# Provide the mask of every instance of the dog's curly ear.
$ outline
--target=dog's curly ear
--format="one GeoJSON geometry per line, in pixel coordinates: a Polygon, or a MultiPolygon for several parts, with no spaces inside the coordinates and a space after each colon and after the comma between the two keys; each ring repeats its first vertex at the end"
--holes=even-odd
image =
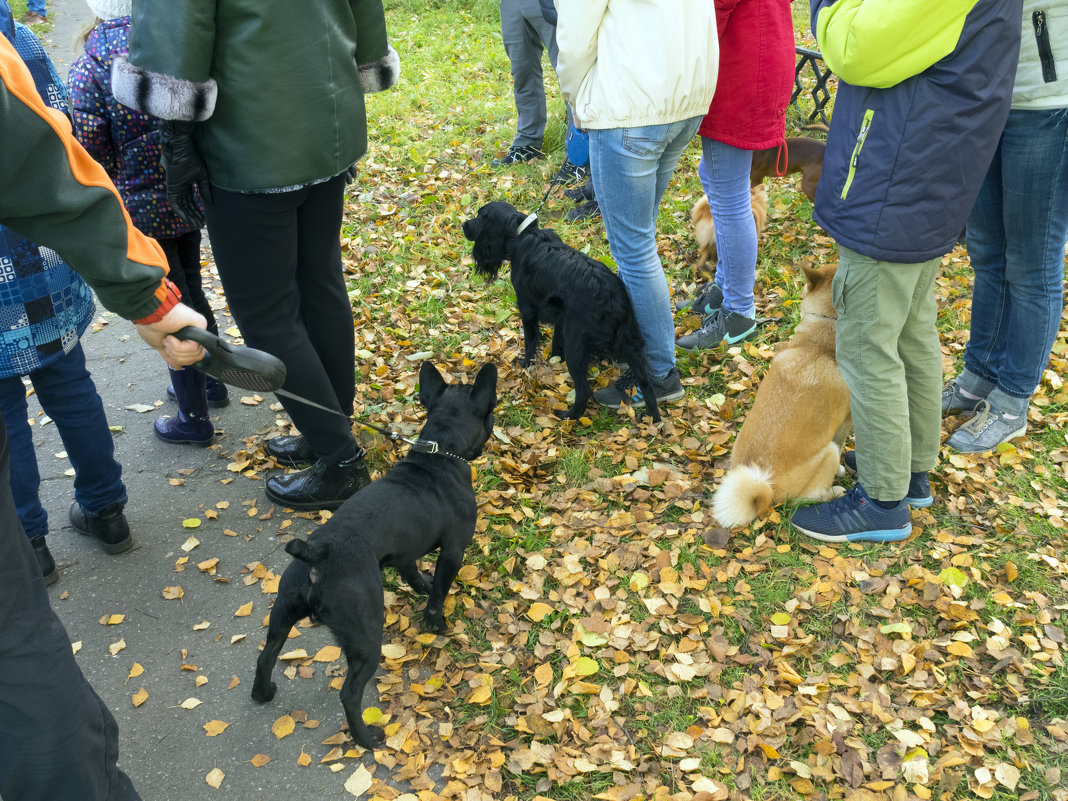
{"type": "Polygon", "coordinates": [[[507,218],[495,210],[485,208],[479,212],[480,223],[471,254],[475,262],[475,272],[485,278],[488,283],[496,279],[503,262],[507,258],[509,241],[514,237],[514,227],[510,214],[507,218]]]}
{"type": "Polygon", "coordinates": [[[496,386],[498,377],[496,365],[492,363],[487,363],[480,370],[476,377],[472,392],[472,399],[484,409],[486,414],[493,410],[497,404],[496,386]]]}
{"type": "Polygon", "coordinates": [[[419,401],[428,411],[443,393],[447,385],[437,368],[429,361],[424,361],[421,366],[419,374],[419,401]]]}

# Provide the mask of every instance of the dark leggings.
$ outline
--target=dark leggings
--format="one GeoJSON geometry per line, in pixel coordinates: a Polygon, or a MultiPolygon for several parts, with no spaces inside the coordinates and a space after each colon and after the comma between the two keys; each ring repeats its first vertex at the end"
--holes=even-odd
{"type": "Polygon", "coordinates": [[[326,182],[286,193],[236,193],[212,186],[213,200],[205,209],[213,253],[231,311],[247,344],[279,357],[288,369],[284,389],[340,412],[335,415],[285,397],[278,398],[318,458],[331,465],[358,453],[348,417],[352,414],[355,391],[354,323],[341,265],[340,243],[344,182],[340,175],[326,182]]]}
{"type": "Polygon", "coordinates": [[[201,232],[197,229],[174,238],[157,239],[167,257],[169,268],[168,278],[175,284],[181,294],[183,302],[204,316],[208,324],[208,331],[218,334],[218,325],[202,287],[200,252],[201,232]]]}

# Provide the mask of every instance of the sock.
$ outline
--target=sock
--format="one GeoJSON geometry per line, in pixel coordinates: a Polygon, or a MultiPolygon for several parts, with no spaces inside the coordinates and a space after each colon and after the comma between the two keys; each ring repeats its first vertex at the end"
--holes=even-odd
{"type": "Polygon", "coordinates": [[[1002,412],[1001,415],[1004,419],[1011,420],[1019,419],[1020,415],[1013,415],[1006,413],[1002,412]]]}
{"type": "Polygon", "coordinates": [[[903,499],[898,501],[891,502],[887,501],[881,501],[873,498],[872,501],[874,503],[878,506],[883,509],[891,509],[895,508],[900,505],[903,499]]]}
{"type": "Polygon", "coordinates": [[[957,387],[957,391],[960,395],[966,399],[971,400],[978,400],[983,399],[982,397],[957,387]]]}

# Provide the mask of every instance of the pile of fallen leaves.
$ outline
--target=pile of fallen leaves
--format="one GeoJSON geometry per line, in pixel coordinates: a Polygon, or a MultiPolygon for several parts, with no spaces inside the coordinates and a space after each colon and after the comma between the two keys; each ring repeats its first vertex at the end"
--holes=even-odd
{"type": "MultiPolygon", "coordinates": [[[[387,570],[385,646],[369,720],[386,729],[386,745],[368,754],[337,729],[345,662],[324,631],[305,639],[308,622],[299,623],[275,676],[280,685],[275,737],[301,737],[299,765],[327,765],[351,794],[385,801],[451,799],[830,799],[1068,798],[1068,671],[1064,666],[1068,576],[1068,466],[1065,326],[1031,407],[1028,436],[982,456],[946,452],[932,479],[936,506],[913,514],[914,535],[905,543],[872,547],[815,545],[790,529],[788,507],[735,532],[717,528],[709,504],[736,434],[772,355],[798,320],[799,263],[833,263],[834,244],[811,223],[810,207],[791,180],[775,181],[756,294],[762,334],[745,346],[679,355],[686,398],[665,408],[661,425],[594,406],[581,421],[560,422],[551,411],[565,406],[571,385],[564,365],[543,360],[525,371],[514,366],[522,335],[509,284],[476,282],[459,224],[489,199],[506,199],[523,209],[535,208],[563,152],[551,152],[549,162],[490,173],[485,162],[511,137],[507,67],[490,19],[447,5],[397,20],[390,32],[411,77],[392,93],[368,100],[380,130],[348,202],[343,252],[356,323],[358,384],[355,417],[414,434],[421,423],[415,382],[422,359],[432,358],[452,382],[468,380],[490,359],[500,367],[498,423],[474,480],[481,510],[476,535],[446,606],[447,635],[422,633],[419,598],[387,570]],[[285,683],[305,681],[323,690],[316,714],[331,722],[324,733],[305,711],[284,709],[285,683]],[[462,55],[449,64],[433,48],[453,48],[462,55]]],[[[685,154],[662,206],[658,247],[676,299],[693,291],[695,248],[686,218],[698,194],[695,148],[685,154]]],[[[971,275],[960,247],[946,258],[938,286],[946,370],[955,373],[966,341],[971,275]]],[[[237,615],[264,615],[288,558],[275,555],[230,571],[237,615]]],[[[292,513],[236,500],[225,535],[242,536],[250,525],[281,540],[305,534],[326,516],[292,513]]],[[[611,263],[600,221],[570,226],[558,218],[569,204],[555,189],[540,216],[571,244],[611,263]]],[[[227,454],[235,498],[255,495],[270,460],[255,437],[227,454]]],[[[184,581],[217,579],[218,561],[194,559],[195,535],[175,569],[197,573],[184,581]]],[[[191,510],[190,526],[226,512],[221,507],[191,510]]],[[[376,446],[372,465],[386,471],[395,454],[376,446]]],[[[605,364],[592,380],[603,385],[617,374],[605,364]]],[[[698,321],[679,316],[680,333],[698,321]]],[[[258,767],[273,757],[249,754],[258,767]]]]}

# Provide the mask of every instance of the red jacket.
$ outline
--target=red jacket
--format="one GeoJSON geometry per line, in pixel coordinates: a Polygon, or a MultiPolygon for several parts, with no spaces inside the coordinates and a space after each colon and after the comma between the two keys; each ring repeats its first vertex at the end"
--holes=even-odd
{"type": "Polygon", "coordinates": [[[701,135],[741,149],[758,150],[780,145],[785,139],[785,115],[793,88],[795,61],[794,28],[789,0],[715,0],[720,51],[720,62],[717,88],[708,112],[699,129],[701,135]]]}

